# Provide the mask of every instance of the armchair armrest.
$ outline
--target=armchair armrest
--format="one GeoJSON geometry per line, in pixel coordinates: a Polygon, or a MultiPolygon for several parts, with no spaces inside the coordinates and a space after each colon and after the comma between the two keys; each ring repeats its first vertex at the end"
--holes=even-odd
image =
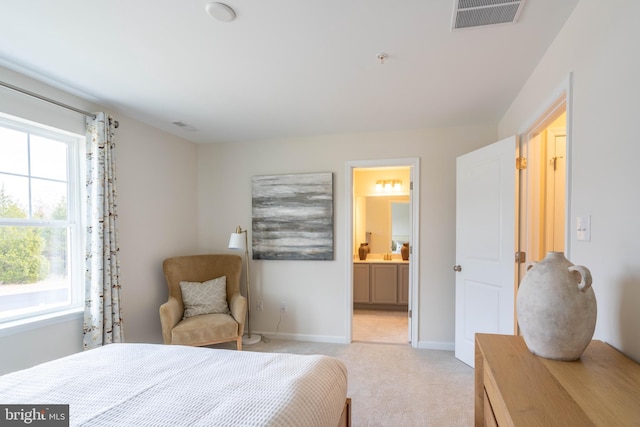
{"type": "Polygon", "coordinates": [[[246,298],[239,293],[234,293],[231,297],[229,305],[232,317],[239,323],[239,336],[242,336],[244,332],[244,328],[247,310],[247,303],[246,298]]]}
{"type": "Polygon", "coordinates": [[[162,329],[163,340],[165,344],[171,344],[171,330],[179,323],[183,316],[184,310],[179,301],[173,297],[169,297],[168,301],[160,306],[159,310],[162,329]]]}

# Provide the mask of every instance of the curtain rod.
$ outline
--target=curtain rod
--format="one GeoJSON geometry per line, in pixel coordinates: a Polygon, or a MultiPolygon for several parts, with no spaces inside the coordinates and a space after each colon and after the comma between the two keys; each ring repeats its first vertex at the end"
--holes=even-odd
{"type": "MultiPolygon", "coordinates": [[[[4,87],[41,100],[58,106],[75,112],[94,119],[97,118],[95,114],[85,111],[49,98],[27,90],[2,81],[0,81],[0,86],[4,87]]],[[[113,123],[115,128],[119,127],[119,121],[114,121],[113,123]]]]}

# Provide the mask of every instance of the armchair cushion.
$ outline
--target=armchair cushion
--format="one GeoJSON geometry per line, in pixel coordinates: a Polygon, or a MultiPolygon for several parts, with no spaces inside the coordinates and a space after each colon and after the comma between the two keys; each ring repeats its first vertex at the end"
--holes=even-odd
{"type": "Polygon", "coordinates": [[[171,332],[171,343],[175,345],[205,345],[212,342],[233,340],[239,335],[238,324],[231,316],[222,314],[209,314],[207,315],[195,316],[181,321],[171,332]]]}
{"type": "Polygon", "coordinates": [[[179,282],[185,309],[183,317],[185,319],[195,316],[209,314],[229,314],[229,310],[226,291],[226,276],[223,276],[203,282],[195,282],[183,281],[179,282]]]}

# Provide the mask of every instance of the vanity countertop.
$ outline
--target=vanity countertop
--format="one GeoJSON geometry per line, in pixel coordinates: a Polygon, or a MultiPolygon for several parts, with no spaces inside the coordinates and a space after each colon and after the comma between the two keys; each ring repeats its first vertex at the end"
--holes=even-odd
{"type": "Polygon", "coordinates": [[[410,262],[409,260],[405,261],[401,259],[383,260],[385,259],[379,258],[373,258],[364,260],[354,259],[354,263],[388,263],[407,264],[410,262]]]}

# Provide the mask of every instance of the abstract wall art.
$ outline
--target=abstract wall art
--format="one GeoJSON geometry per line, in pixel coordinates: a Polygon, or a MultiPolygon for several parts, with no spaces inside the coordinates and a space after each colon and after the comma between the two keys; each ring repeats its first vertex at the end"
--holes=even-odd
{"type": "Polygon", "coordinates": [[[252,245],[253,259],[259,260],[334,260],[333,191],[333,173],[316,173],[252,176],[252,245]]]}

